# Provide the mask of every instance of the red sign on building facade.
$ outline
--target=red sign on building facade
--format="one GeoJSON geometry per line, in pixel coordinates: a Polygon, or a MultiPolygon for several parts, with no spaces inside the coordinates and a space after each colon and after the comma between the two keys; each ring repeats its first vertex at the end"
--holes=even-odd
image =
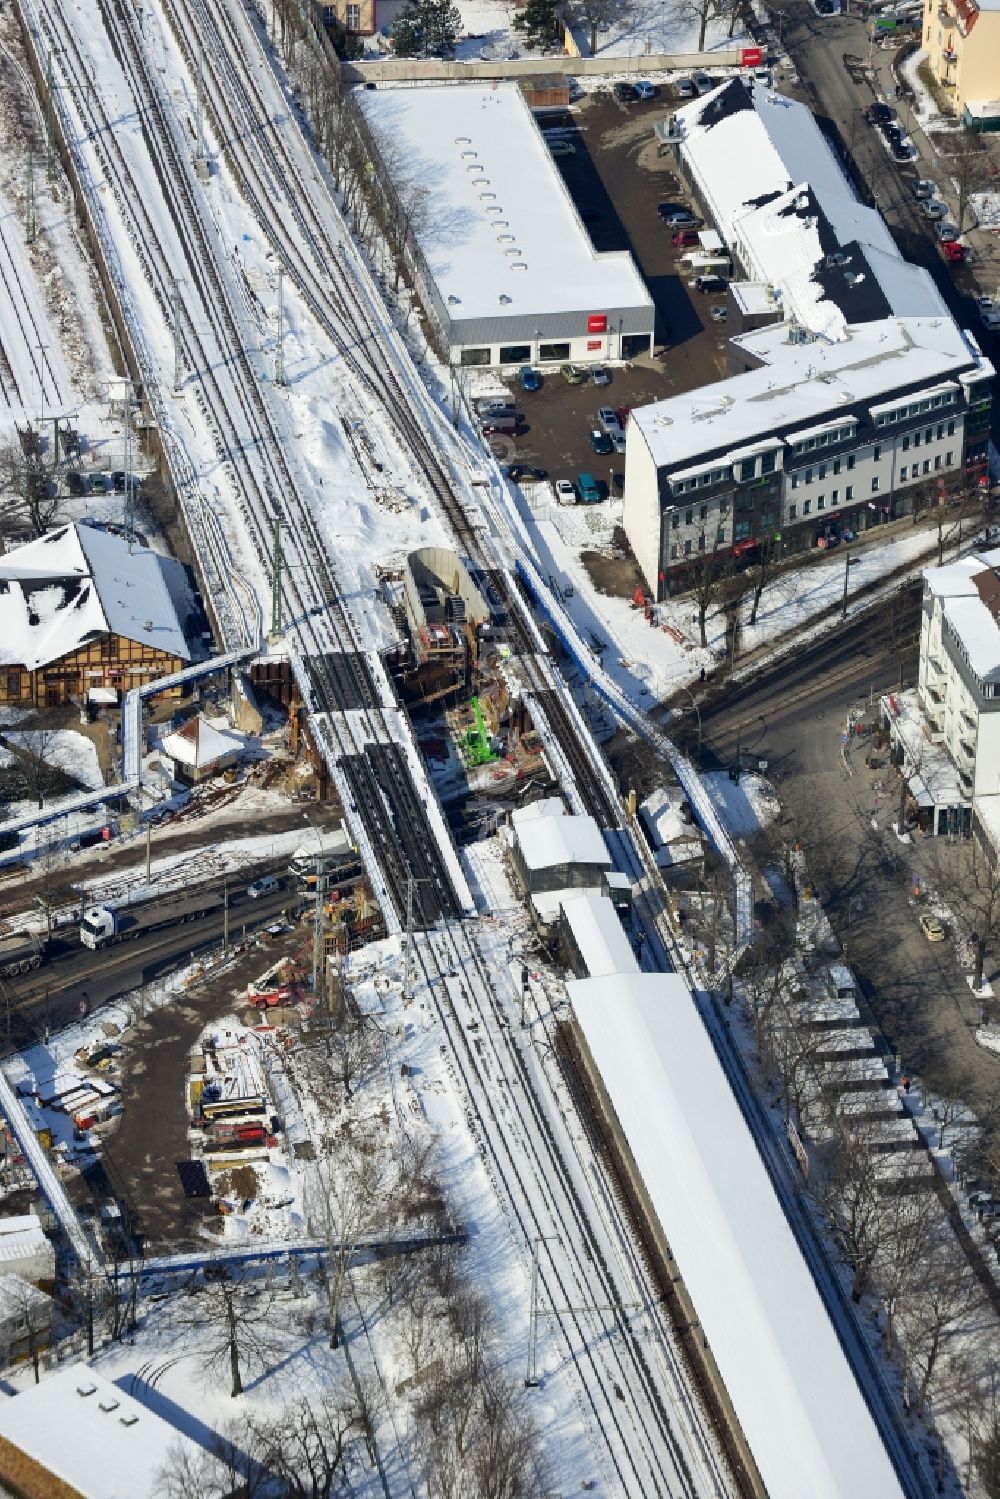
{"type": "Polygon", "coordinates": [[[590,314],[587,320],[587,332],[591,334],[596,333],[603,333],[607,331],[607,319],[606,315],[590,314]]]}

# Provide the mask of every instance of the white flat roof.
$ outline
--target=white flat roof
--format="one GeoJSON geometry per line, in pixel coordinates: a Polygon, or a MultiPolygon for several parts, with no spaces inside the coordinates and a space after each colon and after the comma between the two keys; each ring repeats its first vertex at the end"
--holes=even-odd
{"type": "Polygon", "coordinates": [[[185,1435],[85,1364],[79,1363],[64,1368],[11,1398],[0,1400],[0,1435],[71,1487],[86,1499],[154,1499],[164,1491],[158,1475],[176,1449],[196,1454],[201,1449],[185,1435]]]}
{"type": "Polygon", "coordinates": [[[773,1189],[759,1153],[688,990],[680,976],[643,974],[571,982],[567,985],[576,1015],[693,1303],[770,1499],[844,1499],[847,1495],[889,1499],[902,1494],[892,1464],[773,1189]]]}
{"type": "Polygon", "coordinates": [[[564,895],[561,904],[562,911],[571,930],[581,958],[590,977],[603,977],[616,973],[637,973],[639,969],[630,943],[612,903],[607,897],[591,892],[564,895]]]}
{"type": "Polygon", "coordinates": [[[516,837],[526,867],[531,870],[539,870],[562,864],[573,864],[610,868],[612,860],[595,819],[587,814],[538,817],[516,827],[516,837]]]}
{"type": "MultiPolygon", "coordinates": [[[[721,456],[742,443],[778,429],[834,424],[839,411],[846,421],[854,418],[849,406],[881,399],[890,391],[939,381],[974,363],[977,357],[950,317],[891,319],[849,327],[842,341],[789,342],[787,326],[775,325],[739,336],[733,342],[764,361],[763,366],[681,395],[633,409],[627,431],[640,430],[658,467],[684,468],[700,455],[717,452],[721,456]]],[[[983,359],[982,375],[993,375],[992,365],[983,359]]]]}
{"type": "Polygon", "coordinates": [[[395,174],[427,190],[427,200],[415,233],[443,302],[454,320],[578,312],[600,314],[611,309],[648,307],[652,326],[653,305],[637,267],[629,252],[596,252],[517,84],[470,84],[358,91],[356,98],[372,128],[386,141],[395,174]]]}

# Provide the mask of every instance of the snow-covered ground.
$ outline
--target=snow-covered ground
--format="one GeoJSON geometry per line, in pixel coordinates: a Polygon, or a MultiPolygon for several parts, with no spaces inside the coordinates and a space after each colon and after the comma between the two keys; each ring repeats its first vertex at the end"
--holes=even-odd
{"type": "MultiPolygon", "coordinates": [[[[510,487],[516,517],[537,556],[542,579],[554,584],[580,633],[599,652],[605,669],[640,706],[698,678],[701,669],[712,670],[725,650],[725,618],[719,610],[710,611],[707,621],[708,647],[701,648],[695,604],[687,595],[657,605],[652,625],[630,599],[598,593],[580,556],[587,551],[611,555],[614,529],[621,525],[622,501],[610,499],[597,506],[556,506],[548,483],[510,487]]],[[[742,653],[775,644],[784,637],[801,641],[814,616],[835,606],[843,596],[847,548],[840,547],[819,561],[790,566],[775,574],[766,584],[755,625],[748,625],[750,603],[743,605],[742,653]]],[[[883,576],[936,560],[936,538],[933,532],[917,528],[852,551],[848,579],[848,616],[859,606],[857,595],[883,576]]]]}

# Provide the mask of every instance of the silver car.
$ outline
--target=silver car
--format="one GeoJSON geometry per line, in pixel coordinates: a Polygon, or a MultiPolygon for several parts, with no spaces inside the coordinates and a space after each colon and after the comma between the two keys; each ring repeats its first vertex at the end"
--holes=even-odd
{"type": "Polygon", "coordinates": [[[948,211],[947,205],[938,199],[929,199],[920,203],[922,213],[928,218],[932,220],[938,220],[946,218],[948,211]]]}

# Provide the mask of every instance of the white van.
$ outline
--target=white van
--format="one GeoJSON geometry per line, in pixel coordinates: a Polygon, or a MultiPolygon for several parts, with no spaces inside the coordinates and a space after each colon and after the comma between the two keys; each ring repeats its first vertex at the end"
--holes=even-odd
{"type": "Polygon", "coordinates": [[[256,899],[277,892],[281,887],[281,883],[278,877],[271,875],[265,875],[254,881],[248,888],[247,894],[251,898],[256,899]]]}

